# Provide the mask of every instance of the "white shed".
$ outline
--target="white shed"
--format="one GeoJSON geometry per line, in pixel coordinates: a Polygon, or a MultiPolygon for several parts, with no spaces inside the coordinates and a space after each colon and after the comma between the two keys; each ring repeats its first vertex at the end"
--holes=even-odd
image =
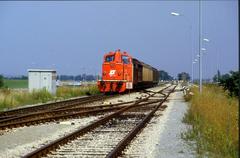
{"type": "Polygon", "coordinates": [[[30,92],[34,90],[39,90],[44,88],[51,93],[54,94],[56,93],[56,72],[55,70],[39,69],[28,69],[28,87],[30,92]]]}

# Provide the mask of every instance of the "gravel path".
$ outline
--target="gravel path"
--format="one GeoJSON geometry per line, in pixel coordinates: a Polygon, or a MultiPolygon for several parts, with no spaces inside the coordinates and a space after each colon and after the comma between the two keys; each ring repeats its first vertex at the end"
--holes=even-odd
{"type": "Polygon", "coordinates": [[[162,132],[160,136],[160,138],[156,147],[155,153],[153,157],[174,158],[180,158],[180,157],[184,158],[189,157],[187,158],[196,157],[195,151],[181,138],[181,133],[186,132],[190,127],[182,122],[182,120],[188,108],[188,104],[184,101],[183,97],[183,93],[180,91],[181,92],[177,92],[172,96],[171,101],[169,105],[169,112],[167,116],[166,121],[163,127],[164,130],[162,132]]]}
{"type": "Polygon", "coordinates": [[[183,99],[183,95],[182,91],[178,91],[181,87],[177,87],[175,93],[171,94],[169,98],[169,102],[164,104],[168,106],[164,111],[159,111],[156,113],[156,117],[154,117],[142,132],[136,137],[128,148],[124,152],[123,157],[137,157],[158,158],[189,158],[196,157],[196,155],[192,148],[181,138],[181,133],[186,132],[189,126],[181,122],[188,107],[187,103],[183,99]]]}

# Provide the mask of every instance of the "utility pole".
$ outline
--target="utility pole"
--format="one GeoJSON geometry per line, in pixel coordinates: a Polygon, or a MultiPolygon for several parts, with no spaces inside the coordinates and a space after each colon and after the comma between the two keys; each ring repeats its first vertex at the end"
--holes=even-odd
{"type": "Polygon", "coordinates": [[[201,0],[199,0],[199,92],[202,93],[202,62],[201,47],[201,38],[202,40],[201,33],[202,30],[201,26],[202,22],[201,15],[201,0]]]}

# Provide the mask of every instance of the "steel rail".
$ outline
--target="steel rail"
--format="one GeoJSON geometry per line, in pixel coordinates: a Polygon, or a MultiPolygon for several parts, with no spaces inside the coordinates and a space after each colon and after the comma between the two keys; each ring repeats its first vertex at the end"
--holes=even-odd
{"type": "Polygon", "coordinates": [[[10,116],[8,115],[13,115],[32,112],[32,111],[36,111],[48,109],[55,109],[68,107],[74,105],[83,104],[91,101],[95,101],[103,99],[109,98],[109,96],[99,95],[92,95],[94,96],[82,97],[78,98],[70,99],[59,101],[42,104],[34,106],[26,107],[19,108],[6,111],[4,111],[0,112],[0,119],[6,118],[10,116]]]}
{"type": "Polygon", "coordinates": [[[46,115],[57,115],[63,113],[67,113],[79,111],[84,111],[88,110],[101,109],[108,107],[112,107],[127,104],[134,102],[132,101],[128,101],[130,102],[125,102],[113,104],[105,105],[92,106],[80,107],[74,107],[57,109],[53,109],[36,112],[28,114],[25,114],[10,118],[2,120],[0,120],[0,125],[3,124],[10,123],[12,122],[21,120],[33,117],[38,117],[46,115]]]}
{"type": "Polygon", "coordinates": [[[56,103],[56,107],[54,107],[52,108],[46,109],[49,107],[47,107],[49,105],[46,105],[46,106],[43,110],[32,110],[18,113],[17,110],[15,113],[17,114],[7,115],[0,118],[0,123],[6,122],[9,121],[23,117],[31,115],[34,115],[39,113],[43,113],[50,112],[54,110],[63,110],[68,109],[72,107],[79,106],[85,104],[91,103],[92,102],[101,100],[102,98],[91,98],[81,101],[77,101],[73,103],[74,102],[68,103],[66,103],[66,104],[62,106],[61,104],[60,107],[57,107],[58,106],[56,103]]]}
{"type": "MultiPolygon", "coordinates": [[[[114,111],[119,109],[121,108],[114,108],[112,107],[117,106],[131,103],[134,101],[129,101],[131,102],[126,102],[113,104],[107,105],[94,106],[71,108],[67,108],[55,110],[42,111],[23,115],[3,120],[0,120],[0,130],[2,130],[10,128],[20,127],[26,125],[32,125],[40,123],[48,122],[53,121],[70,118],[74,118],[87,115],[96,114],[104,112],[114,111]],[[99,109],[94,109],[94,108],[98,108],[99,109]]],[[[163,90],[167,88],[167,87],[163,89],[161,90],[163,90]]],[[[156,99],[152,100],[154,101],[155,100],[156,102],[156,99]]]]}
{"type": "MultiPolygon", "coordinates": [[[[132,104],[122,108],[119,110],[98,120],[94,122],[93,123],[79,129],[67,135],[52,142],[30,153],[22,157],[26,158],[35,157],[39,157],[44,156],[51,151],[56,149],[60,147],[58,146],[65,144],[70,141],[75,139],[75,138],[83,135],[94,129],[103,124],[107,123],[107,122],[115,117],[119,116],[122,113],[134,107],[146,105],[147,104],[142,104],[142,105],[139,103],[146,101],[152,96],[156,94],[157,93],[154,93],[145,98],[138,100],[133,103],[132,104]]],[[[159,91],[160,92],[170,87],[171,86],[168,86],[159,91]]]]}
{"type": "MultiPolygon", "coordinates": [[[[40,118],[36,118],[28,120],[23,120],[15,122],[5,123],[7,124],[1,124],[0,127],[1,130],[12,128],[19,127],[27,125],[27,126],[31,125],[35,125],[36,124],[48,122],[55,121],[63,119],[74,118],[91,115],[91,114],[95,115],[99,113],[108,112],[109,112],[121,109],[122,108],[127,106],[123,106],[121,107],[109,107],[101,109],[96,109],[88,110],[77,112],[65,114],[61,114],[56,116],[52,116],[40,118]]],[[[144,103],[145,105],[150,104],[156,103],[160,101],[158,100],[154,100],[148,103],[144,103]]]]}
{"type": "Polygon", "coordinates": [[[107,158],[115,158],[121,155],[122,152],[125,148],[132,140],[145,126],[151,119],[154,115],[154,114],[167,99],[171,93],[175,90],[176,86],[165,96],[165,98],[153,109],[155,110],[153,110],[146,116],[145,117],[129,134],[122,140],[119,143],[107,156],[107,158]]]}

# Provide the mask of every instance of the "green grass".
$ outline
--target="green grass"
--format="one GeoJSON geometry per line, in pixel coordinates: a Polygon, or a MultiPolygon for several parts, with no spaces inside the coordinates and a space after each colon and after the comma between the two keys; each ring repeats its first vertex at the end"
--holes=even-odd
{"type": "Polygon", "coordinates": [[[31,104],[40,103],[44,103],[48,101],[58,100],[70,98],[79,96],[88,95],[92,95],[100,93],[97,87],[97,85],[90,85],[92,86],[72,87],[61,87],[57,88],[57,90],[56,95],[53,95],[44,89],[42,90],[34,91],[30,93],[27,91],[12,89],[6,88],[0,89],[0,110],[7,109],[9,109],[24,105],[31,104]]]}
{"type": "Polygon", "coordinates": [[[4,87],[13,88],[28,88],[28,80],[14,80],[4,79],[4,87]]]}
{"type": "Polygon", "coordinates": [[[203,87],[203,92],[204,93],[200,94],[197,88],[192,88],[191,91],[193,95],[184,98],[190,102],[190,107],[183,120],[183,122],[190,124],[193,127],[187,132],[182,134],[182,137],[187,140],[194,140],[196,143],[196,150],[199,157],[228,158],[238,158],[239,136],[239,127],[238,129],[239,114],[238,113],[239,103],[237,98],[229,97],[227,92],[224,91],[221,87],[214,85],[207,85],[203,87]]]}
{"type": "Polygon", "coordinates": [[[80,96],[84,95],[93,94],[98,94],[100,93],[97,86],[95,85],[88,85],[90,86],[74,87],[68,87],[66,86],[60,87],[57,89],[56,96],[59,98],[68,98],[80,96]]]}

